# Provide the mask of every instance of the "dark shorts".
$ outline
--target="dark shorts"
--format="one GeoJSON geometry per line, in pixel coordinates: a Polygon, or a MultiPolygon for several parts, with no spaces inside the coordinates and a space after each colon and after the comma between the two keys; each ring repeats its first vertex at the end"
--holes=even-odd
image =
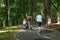
{"type": "Polygon", "coordinates": [[[38,27],[41,27],[41,22],[37,22],[38,27]]]}

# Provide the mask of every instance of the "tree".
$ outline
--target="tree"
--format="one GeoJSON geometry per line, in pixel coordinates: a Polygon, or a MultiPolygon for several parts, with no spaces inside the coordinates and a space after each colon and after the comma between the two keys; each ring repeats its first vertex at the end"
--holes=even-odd
{"type": "Polygon", "coordinates": [[[10,24],[10,9],[9,0],[5,0],[5,22],[6,26],[10,26],[11,22],[10,24]]]}
{"type": "Polygon", "coordinates": [[[51,24],[51,0],[44,0],[44,9],[45,19],[47,24],[51,24]]]}

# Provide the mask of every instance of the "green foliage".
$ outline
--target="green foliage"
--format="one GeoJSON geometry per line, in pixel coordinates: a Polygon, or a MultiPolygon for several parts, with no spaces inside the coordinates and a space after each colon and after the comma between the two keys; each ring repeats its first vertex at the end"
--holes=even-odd
{"type": "MultiPolygon", "coordinates": [[[[33,15],[34,11],[36,13],[35,16],[36,16],[37,13],[40,12],[42,13],[44,19],[44,0],[9,0],[9,5],[7,5],[4,3],[5,6],[1,7],[0,5],[0,20],[5,20],[6,17],[4,16],[6,16],[5,11],[6,11],[5,7],[8,7],[8,10],[10,7],[10,20],[13,22],[11,23],[12,25],[15,24],[13,25],[20,24],[21,24],[24,18],[26,18],[26,14],[31,15],[33,18],[34,16],[33,15]]],[[[51,6],[51,10],[52,16],[53,18],[51,19],[57,20],[55,19],[54,18],[53,16],[55,15],[55,17],[57,17],[56,14],[56,9],[55,8],[51,6]]],[[[56,4],[59,4],[60,6],[60,1],[56,0],[52,0],[53,3],[57,8],[56,4]]],[[[3,0],[6,1],[7,1],[8,0],[3,0]]],[[[7,3],[8,2],[6,2],[6,3],[7,3]]],[[[8,14],[8,11],[7,12],[8,14]]]]}
{"type": "Polygon", "coordinates": [[[56,23],[57,21],[57,13],[55,12],[57,12],[53,6],[51,8],[52,13],[51,11],[51,16],[52,22],[56,23]]]}
{"type": "Polygon", "coordinates": [[[52,0],[53,3],[56,3],[60,5],[60,0],[52,0]]]}

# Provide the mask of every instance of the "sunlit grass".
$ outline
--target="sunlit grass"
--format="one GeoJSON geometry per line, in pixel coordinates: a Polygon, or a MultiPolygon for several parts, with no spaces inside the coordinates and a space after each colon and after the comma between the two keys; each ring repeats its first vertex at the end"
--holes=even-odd
{"type": "Polygon", "coordinates": [[[13,36],[15,32],[6,32],[4,33],[0,33],[0,40],[14,40],[14,37],[13,36]]]}
{"type": "Polygon", "coordinates": [[[15,33],[19,31],[17,26],[10,26],[12,27],[8,27],[1,29],[0,30],[0,40],[15,40],[14,35],[15,33]]]}
{"type": "Polygon", "coordinates": [[[18,28],[17,26],[9,26],[11,27],[6,27],[2,29],[0,29],[1,30],[14,30],[18,28]]]}

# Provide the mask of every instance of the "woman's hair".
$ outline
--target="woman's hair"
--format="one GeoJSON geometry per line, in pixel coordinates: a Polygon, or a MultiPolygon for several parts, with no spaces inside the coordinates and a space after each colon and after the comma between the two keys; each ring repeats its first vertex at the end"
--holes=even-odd
{"type": "Polygon", "coordinates": [[[37,13],[40,15],[41,15],[41,12],[37,13]]]}

